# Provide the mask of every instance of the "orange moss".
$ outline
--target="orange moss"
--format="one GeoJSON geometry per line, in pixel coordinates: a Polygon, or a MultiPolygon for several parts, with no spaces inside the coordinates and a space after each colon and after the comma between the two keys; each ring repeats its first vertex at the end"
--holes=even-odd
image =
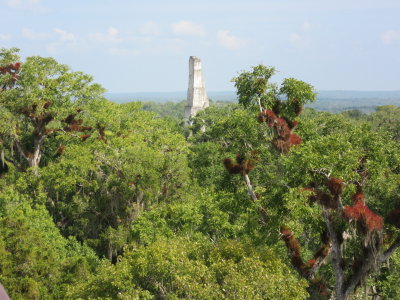
{"type": "Polygon", "coordinates": [[[225,167],[228,171],[229,173],[234,174],[238,174],[242,172],[242,167],[240,165],[236,164],[234,164],[230,158],[225,158],[223,162],[225,167]]]}
{"type": "MultiPolygon", "coordinates": [[[[346,218],[355,220],[359,222],[367,231],[380,231],[383,227],[383,218],[375,213],[367,207],[364,201],[359,199],[355,201],[354,206],[345,206],[343,213],[346,218]]],[[[360,193],[356,193],[356,195],[359,195],[358,198],[364,198],[364,195],[360,193]]]]}
{"type": "Polygon", "coordinates": [[[337,198],[330,195],[326,193],[320,193],[319,198],[321,204],[325,207],[331,209],[337,209],[338,207],[338,200],[337,198]]]}
{"type": "Polygon", "coordinates": [[[327,186],[332,195],[333,195],[337,196],[342,194],[344,186],[344,181],[338,178],[330,177],[327,183],[327,186]]]}
{"type": "Polygon", "coordinates": [[[363,202],[365,198],[364,193],[360,191],[356,192],[352,197],[353,201],[353,203],[361,202],[359,201],[363,202]]]}
{"type": "Polygon", "coordinates": [[[302,140],[299,136],[295,134],[291,134],[289,140],[291,146],[294,146],[299,144],[303,141],[302,140]]]}

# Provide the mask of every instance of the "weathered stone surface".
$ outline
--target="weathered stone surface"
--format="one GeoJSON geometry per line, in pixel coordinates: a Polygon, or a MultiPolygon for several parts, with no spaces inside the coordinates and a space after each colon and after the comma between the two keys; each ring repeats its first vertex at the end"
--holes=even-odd
{"type": "Polygon", "coordinates": [[[187,96],[187,105],[185,108],[185,121],[186,125],[190,125],[190,117],[194,116],[200,111],[204,109],[209,106],[209,102],[206,91],[204,79],[202,73],[202,69],[201,60],[194,56],[190,56],[189,61],[189,82],[187,96]]]}

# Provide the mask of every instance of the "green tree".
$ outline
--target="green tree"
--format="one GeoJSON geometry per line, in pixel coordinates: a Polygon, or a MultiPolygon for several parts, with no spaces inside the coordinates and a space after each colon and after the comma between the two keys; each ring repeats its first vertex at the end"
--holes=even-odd
{"type": "MultiPolygon", "coordinates": [[[[287,170],[283,173],[290,176],[284,182],[290,190],[282,194],[280,214],[286,211],[281,222],[281,235],[290,253],[291,264],[299,273],[310,282],[309,294],[318,299],[324,295],[329,296],[329,281],[334,277],[334,294],[337,299],[348,299],[362,281],[392,255],[400,245],[400,238],[398,234],[390,241],[388,246],[384,246],[382,236],[384,230],[393,231],[392,226],[399,226],[394,220],[398,217],[398,208],[395,199],[399,189],[396,184],[399,162],[397,153],[393,155],[394,150],[387,135],[370,133],[368,127],[342,128],[346,131],[330,133],[323,137],[315,136],[315,139],[305,143],[291,132],[298,122],[294,119],[299,113],[303,104],[315,99],[310,85],[293,79],[285,80],[279,92],[286,95],[287,100],[283,102],[276,97],[263,102],[268,89],[266,80],[260,80],[258,72],[246,72],[234,79],[241,102],[244,106],[254,105],[257,99],[260,110],[259,121],[274,130],[275,137],[272,141],[273,145],[291,161],[291,166],[280,163],[287,170]],[[301,234],[302,228],[319,232],[313,238],[320,241],[315,243],[315,250],[308,249],[309,260],[303,260],[306,256],[300,251],[301,245],[288,224],[295,226],[295,230],[301,234]],[[372,191],[381,185],[386,186],[386,195],[388,182],[380,182],[381,171],[387,174],[391,187],[390,197],[382,194],[377,197],[372,191]],[[317,273],[330,253],[331,257],[333,273],[325,279],[318,278],[317,273]],[[306,224],[300,219],[292,220],[299,217],[304,219],[306,214],[311,214],[306,224]],[[355,234],[351,229],[352,222],[356,222],[358,230],[355,234]],[[377,211],[388,217],[386,224],[377,211]],[[296,153],[303,153],[303,159],[296,158],[296,153]],[[302,188],[306,191],[303,195],[296,195],[302,188]],[[387,160],[392,160],[393,164],[387,164],[387,160]],[[263,105],[267,105],[267,109],[263,111],[263,105]],[[318,144],[315,149],[309,147],[318,144]],[[354,233],[348,237],[350,230],[354,233]],[[369,184],[374,185],[371,190],[369,184]]],[[[253,192],[248,175],[251,170],[248,166],[249,157],[238,155],[235,163],[230,159],[225,161],[225,166],[230,173],[243,175],[248,187],[249,193],[255,203],[259,197],[253,192]]],[[[263,203],[263,213],[268,216],[269,203],[263,203]]],[[[257,69],[268,73],[265,79],[272,74],[271,69],[257,69]]],[[[265,192],[261,197],[268,197],[265,192]]]]}
{"type": "Polygon", "coordinates": [[[4,121],[0,127],[0,146],[5,154],[5,160],[24,170],[26,166],[35,168],[39,166],[43,152],[43,148],[49,136],[65,131],[76,132],[91,130],[83,125],[79,117],[82,113],[82,107],[86,104],[99,98],[104,91],[98,84],[93,84],[91,76],[78,72],[72,72],[68,66],[57,63],[53,58],[28,57],[24,63],[19,62],[18,49],[0,49],[0,100],[1,116],[4,121]]]}
{"type": "Polygon", "coordinates": [[[303,105],[316,101],[316,94],[313,87],[309,84],[293,78],[288,78],[284,79],[280,87],[274,83],[270,83],[269,80],[275,73],[275,68],[262,65],[254,66],[251,71],[243,71],[236,77],[232,79],[236,87],[239,100],[239,103],[245,107],[253,107],[256,105],[261,112],[265,109],[275,109],[275,114],[279,111],[285,111],[289,118],[294,116],[294,112],[301,110],[303,105]],[[283,102],[280,100],[287,100],[283,102]]]}
{"type": "Polygon", "coordinates": [[[73,238],[63,238],[44,206],[31,207],[32,199],[17,192],[12,188],[8,187],[0,193],[0,280],[12,299],[63,299],[68,285],[84,280],[87,275],[94,271],[99,263],[99,260],[92,249],[82,245],[73,238]]]}
{"type": "Polygon", "coordinates": [[[40,177],[31,179],[36,194],[39,190],[47,196],[46,204],[53,217],[65,235],[73,235],[81,241],[86,240],[99,254],[115,260],[129,239],[130,224],[144,211],[152,209],[160,203],[184,200],[190,186],[189,170],[187,160],[188,148],[184,137],[170,128],[168,123],[153,113],[142,111],[140,104],[115,104],[104,100],[90,105],[89,113],[85,116],[85,122],[89,124],[96,123],[103,124],[103,137],[96,131],[84,141],[64,139],[65,148],[63,154],[42,167],[40,177]]]}
{"type": "Polygon", "coordinates": [[[372,127],[385,132],[389,132],[392,136],[392,138],[398,141],[400,140],[400,106],[389,105],[387,106],[380,106],[376,108],[376,112],[368,116],[368,122],[372,123],[372,127]]]}
{"type": "Polygon", "coordinates": [[[260,299],[305,299],[307,295],[304,280],[299,280],[280,260],[269,248],[260,250],[239,241],[224,240],[214,244],[206,239],[198,239],[192,240],[186,237],[175,237],[167,240],[159,240],[145,247],[131,245],[119,262],[113,266],[106,266],[86,282],[82,282],[72,288],[70,292],[71,298],[102,297],[129,299],[260,299]]]}

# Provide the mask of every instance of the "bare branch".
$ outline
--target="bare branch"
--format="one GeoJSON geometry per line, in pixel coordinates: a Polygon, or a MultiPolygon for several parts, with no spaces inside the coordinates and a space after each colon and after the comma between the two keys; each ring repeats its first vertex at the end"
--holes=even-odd
{"type": "Polygon", "coordinates": [[[249,196],[251,197],[253,201],[257,201],[257,197],[252,186],[251,182],[247,173],[246,172],[243,176],[245,180],[249,196]]]}
{"type": "Polygon", "coordinates": [[[384,252],[381,257],[380,260],[382,262],[386,261],[394,252],[396,249],[400,247],[400,235],[389,248],[385,251],[384,252]]]}
{"type": "Polygon", "coordinates": [[[18,139],[14,140],[14,144],[15,144],[21,156],[25,158],[28,162],[29,161],[29,157],[27,156],[25,152],[22,148],[18,140],[16,140],[18,139]]]}
{"type": "Polygon", "coordinates": [[[4,157],[4,159],[14,165],[15,168],[19,171],[24,171],[24,170],[18,163],[11,159],[6,157],[4,157]]]}

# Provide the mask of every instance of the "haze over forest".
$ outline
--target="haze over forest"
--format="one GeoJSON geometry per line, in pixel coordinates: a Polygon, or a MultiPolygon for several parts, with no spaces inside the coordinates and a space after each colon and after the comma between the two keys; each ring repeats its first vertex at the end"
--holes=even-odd
{"type": "MultiPolygon", "coordinates": [[[[317,92],[317,102],[307,105],[318,110],[334,112],[357,109],[367,113],[374,111],[376,106],[391,105],[400,105],[400,91],[322,91],[317,92]]],[[[104,93],[107,99],[116,103],[124,103],[132,101],[151,102],[157,102],[161,103],[170,102],[178,102],[185,101],[187,96],[185,91],[179,91],[175,92],[156,92],[118,93],[104,93]]],[[[208,91],[208,97],[213,101],[237,102],[237,96],[235,92],[231,91],[208,91]]]]}

